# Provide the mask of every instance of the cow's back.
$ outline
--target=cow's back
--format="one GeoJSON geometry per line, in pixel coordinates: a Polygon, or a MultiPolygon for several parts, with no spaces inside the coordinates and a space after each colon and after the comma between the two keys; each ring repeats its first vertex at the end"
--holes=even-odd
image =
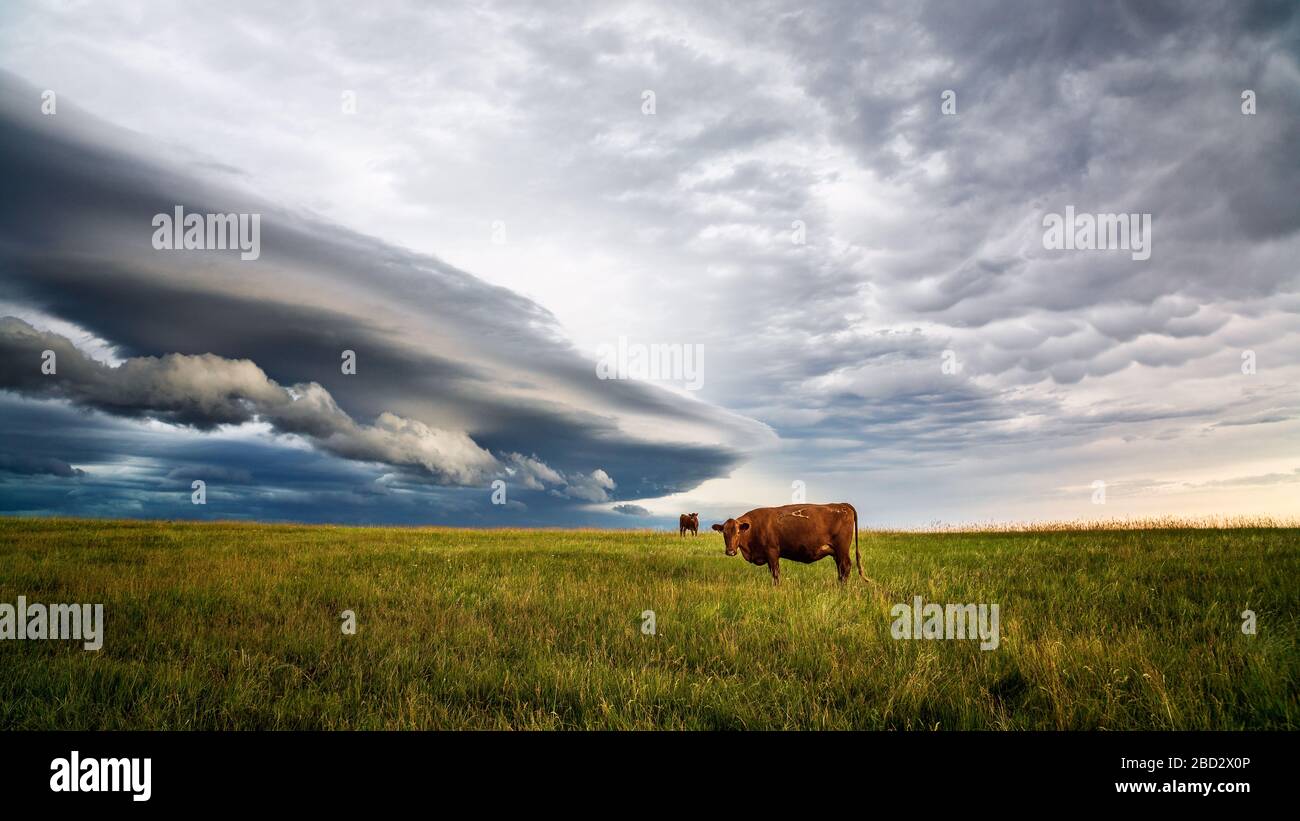
{"type": "Polygon", "coordinates": [[[775,546],[784,549],[788,546],[816,542],[820,545],[834,542],[845,537],[852,538],[856,516],[855,509],[848,503],[826,504],[794,504],[752,510],[744,515],[756,529],[756,536],[763,546],[775,546]]]}

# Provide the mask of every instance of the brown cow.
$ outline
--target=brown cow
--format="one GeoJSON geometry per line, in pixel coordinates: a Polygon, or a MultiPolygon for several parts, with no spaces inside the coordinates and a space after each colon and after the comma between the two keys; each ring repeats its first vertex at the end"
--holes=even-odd
{"type": "Polygon", "coordinates": [[[733,556],[739,551],[749,563],[769,566],[774,586],[780,583],[779,559],[784,558],[804,563],[810,563],[834,555],[840,583],[846,582],[852,570],[849,549],[851,542],[857,559],[858,574],[865,580],[870,581],[862,572],[858,542],[857,513],[852,505],[845,503],[831,504],[801,504],[752,510],[737,519],[728,519],[724,524],[714,524],[713,529],[723,534],[726,555],[733,556]]]}
{"type": "Polygon", "coordinates": [[[681,514],[679,517],[679,537],[684,537],[685,532],[690,531],[696,536],[698,536],[699,521],[698,517],[698,513],[692,513],[688,514],[681,514]]]}

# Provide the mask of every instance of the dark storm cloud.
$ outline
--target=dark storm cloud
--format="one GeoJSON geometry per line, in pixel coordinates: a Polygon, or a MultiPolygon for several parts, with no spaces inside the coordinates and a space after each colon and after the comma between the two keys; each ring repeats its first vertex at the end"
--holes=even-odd
{"type": "Polygon", "coordinates": [[[445,264],[261,202],[242,191],[215,188],[165,165],[140,159],[131,138],[63,104],[56,118],[31,114],[35,89],[6,77],[0,91],[5,146],[0,167],[10,191],[0,204],[0,298],[69,322],[108,342],[126,363],[114,369],[84,357],[63,337],[40,334],[18,319],[5,320],[8,352],[3,387],[33,396],[63,398],[84,407],[204,429],[262,420],[281,433],[302,435],[333,455],[405,468],[422,467],[439,482],[475,486],[502,475],[536,491],[551,485],[551,498],[595,502],[657,488],[671,493],[723,474],[740,461],[743,444],[764,432],[743,418],[637,383],[597,380],[592,363],[578,356],[546,310],[506,289],[490,286],[445,264]],[[193,212],[261,213],[263,254],[255,263],[222,252],[158,251],[150,247],[152,215],[171,212],[176,203],[193,212]],[[666,423],[682,426],[684,439],[674,441],[624,430],[630,416],[642,429],[666,423]],[[59,351],[59,381],[46,379],[37,368],[41,349],[59,351]],[[339,367],[343,350],[356,351],[357,374],[344,376],[339,367]]]}
{"type": "Polygon", "coordinates": [[[29,476],[38,475],[46,475],[60,477],[74,477],[83,475],[82,471],[57,458],[51,457],[41,457],[8,453],[0,453],[0,472],[29,476]]]}
{"type": "Polygon", "coordinates": [[[211,190],[131,157],[74,142],[66,132],[20,114],[19,93],[35,93],[10,81],[3,108],[13,121],[0,171],[14,186],[0,217],[7,271],[0,294],[73,322],[120,347],[122,354],[213,353],[228,359],[248,359],[283,382],[314,381],[324,386],[346,412],[369,418],[388,411],[466,429],[471,436],[525,450],[559,439],[573,447],[550,456],[560,468],[597,468],[604,455],[618,461],[622,447],[634,450],[639,461],[631,480],[680,489],[725,472],[739,461],[741,446],[763,435],[759,426],[701,403],[684,403],[669,393],[633,382],[597,381],[593,365],[576,354],[545,309],[505,289],[488,285],[445,264],[270,207],[246,196],[211,190]],[[262,211],[264,252],[257,265],[246,269],[232,257],[190,252],[157,252],[148,246],[152,214],[171,211],[171,202],[220,204],[186,206],[190,210],[262,211]],[[706,433],[703,446],[645,442],[618,430],[620,414],[643,414],[651,420],[692,423],[706,433]],[[676,478],[675,456],[685,449],[704,470],[676,478]],[[360,363],[356,377],[340,373],[339,354],[354,349],[360,363]],[[569,464],[566,452],[597,460],[589,464],[569,464]]]}
{"type": "Polygon", "coordinates": [[[461,433],[432,428],[420,422],[381,412],[373,425],[360,425],[340,409],[330,394],[314,382],[284,387],[276,384],[250,360],[229,360],[209,354],[130,358],[113,367],[87,357],[63,336],[37,330],[18,318],[0,318],[0,387],[28,397],[64,399],[79,407],[127,417],[150,418],[203,431],[262,420],[278,433],[300,436],[329,453],[348,459],[422,468],[442,484],[477,485],[504,471],[498,460],[461,433]],[[43,366],[48,355],[52,368],[48,373],[43,366]]]}
{"type": "Polygon", "coordinates": [[[9,514],[186,519],[237,519],[281,521],[424,524],[499,526],[547,525],[624,526],[627,518],[613,512],[575,510],[545,492],[531,490],[511,481],[509,505],[491,505],[481,490],[433,485],[423,476],[333,458],[316,450],[284,447],[273,441],[178,431],[166,436],[119,418],[77,410],[57,401],[33,401],[0,394],[0,418],[4,418],[4,454],[0,459],[0,512],[9,514]],[[206,504],[192,504],[192,481],[206,482],[206,504]],[[66,454],[73,464],[70,472],[62,469],[63,462],[50,454],[66,454]]]}

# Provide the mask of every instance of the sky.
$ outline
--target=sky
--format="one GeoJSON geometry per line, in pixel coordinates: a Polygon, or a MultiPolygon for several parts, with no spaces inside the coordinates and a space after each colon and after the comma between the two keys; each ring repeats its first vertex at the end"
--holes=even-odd
{"type": "Polygon", "coordinates": [[[1290,2],[671,3],[20,3],[0,12],[0,514],[495,526],[675,527],[677,513],[699,512],[702,524],[788,502],[853,502],[866,528],[942,523],[1163,516],[1300,516],[1300,8],[1290,2]],[[257,259],[233,249],[158,248],[155,218],[182,213],[259,215],[257,259]],[[1122,247],[1050,247],[1046,225],[1064,214],[1139,216],[1149,257],[1122,247]],[[657,379],[608,364],[617,350],[691,354],[657,379]]]}

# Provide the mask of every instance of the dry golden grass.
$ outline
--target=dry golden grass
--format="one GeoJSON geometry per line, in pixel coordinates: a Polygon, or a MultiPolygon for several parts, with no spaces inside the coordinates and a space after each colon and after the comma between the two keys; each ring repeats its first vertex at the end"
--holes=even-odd
{"type": "Polygon", "coordinates": [[[1017,533],[1200,529],[1223,530],[1268,528],[1300,528],[1300,518],[1264,516],[1212,516],[1190,517],[1165,516],[1161,517],[1141,517],[1010,522],[989,521],[985,522],[947,523],[938,522],[915,528],[891,528],[877,532],[902,533],[1017,533]]]}

